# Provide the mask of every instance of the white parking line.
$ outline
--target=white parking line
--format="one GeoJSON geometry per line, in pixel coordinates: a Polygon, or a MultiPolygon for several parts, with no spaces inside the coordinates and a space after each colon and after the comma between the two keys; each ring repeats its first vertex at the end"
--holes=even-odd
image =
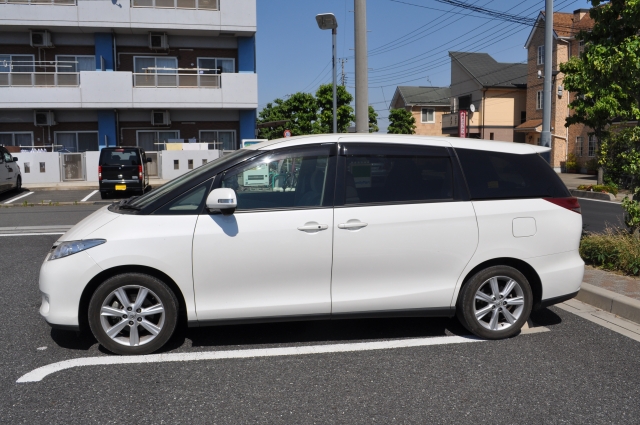
{"type": "Polygon", "coordinates": [[[49,375],[60,371],[76,367],[88,366],[176,362],[248,358],[286,356],[379,350],[401,348],[479,342],[485,341],[474,337],[453,336],[396,340],[362,343],[320,345],[277,348],[203,352],[149,355],[143,356],[109,356],[78,358],[55,363],[38,368],[20,377],[16,382],[21,383],[37,382],[49,375]]]}
{"type": "Polygon", "coordinates": [[[17,200],[31,195],[36,192],[28,192],[28,193],[18,196],[9,200],[5,202],[4,203],[4,204],[8,204],[13,202],[17,200]]]}
{"type": "Polygon", "coordinates": [[[98,192],[100,190],[95,190],[92,192],[80,201],[81,202],[85,202],[98,192]]]}

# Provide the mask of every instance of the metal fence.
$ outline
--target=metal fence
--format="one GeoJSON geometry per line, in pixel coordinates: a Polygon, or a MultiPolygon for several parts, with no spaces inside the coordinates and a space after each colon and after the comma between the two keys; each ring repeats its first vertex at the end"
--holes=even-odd
{"type": "Polygon", "coordinates": [[[217,89],[221,87],[220,75],[204,74],[163,74],[135,73],[133,83],[135,87],[169,87],[192,88],[212,88],[217,89]]]}
{"type": "Polygon", "coordinates": [[[218,10],[218,0],[131,0],[131,6],[134,7],[160,8],[177,9],[215,10],[218,10]]]}
{"type": "Polygon", "coordinates": [[[13,72],[9,73],[0,73],[0,87],[32,86],[35,87],[78,87],[80,80],[79,73],[66,73],[44,72],[13,72]]]}
{"type": "Polygon", "coordinates": [[[75,0],[0,0],[0,4],[21,4],[44,5],[50,5],[75,6],[78,2],[75,0]]]}

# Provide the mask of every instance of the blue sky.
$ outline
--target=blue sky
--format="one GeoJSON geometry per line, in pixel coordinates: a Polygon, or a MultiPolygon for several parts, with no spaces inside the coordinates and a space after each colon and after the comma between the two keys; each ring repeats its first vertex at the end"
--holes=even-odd
{"type": "MultiPolygon", "coordinates": [[[[369,102],[378,111],[380,130],[386,132],[388,107],[397,85],[446,86],[450,85],[450,62],[447,51],[475,51],[488,53],[501,62],[525,62],[526,52],[523,47],[531,28],[523,25],[495,20],[431,0],[367,0],[369,67],[369,102]]],[[[258,22],[257,47],[257,62],[259,78],[259,109],[276,98],[302,91],[314,93],[320,84],[331,82],[331,32],[318,30],[314,17],[319,13],[334,13],[338,20],[338,58],[348,58],[345,67],[349,92],[354,93],[353,24],[353,0],[257,0],[258,22]]],[[[544,7],[544,0],[464,0],[469,3],[495,10],[535,18],[544,7]]],[[[587,0],[555,0],[555,11],[571,12],[576,9],[589,7],[587,0]]]]}

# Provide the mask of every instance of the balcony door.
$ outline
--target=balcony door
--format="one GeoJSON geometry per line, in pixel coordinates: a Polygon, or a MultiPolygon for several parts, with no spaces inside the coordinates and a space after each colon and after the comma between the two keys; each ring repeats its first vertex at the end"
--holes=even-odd
{"type": "Polygon", "coordinates": [[[178,69],[177,57],[134,57],[135,87],[178,87],[177,77],[178,69]]]}
{"type": "Polygon", "coordinates": [[[146,152],[159,151],[164,149],[164,145],[160,145],[163,143],[167,143],[171,140],[179,139],[179,131],[137,131],[137,146],[143,148],[146,152]]]}

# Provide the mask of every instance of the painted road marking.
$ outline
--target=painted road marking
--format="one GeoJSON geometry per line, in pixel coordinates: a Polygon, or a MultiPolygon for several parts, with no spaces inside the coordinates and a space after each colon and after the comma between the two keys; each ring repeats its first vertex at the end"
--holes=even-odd
{"type": "Polygon", "coordinates": [[[85,202],[98,192],[100,190],[95,190],[92,192],[80,201],[81,202],[85,202]]]}
{"type": "Polygon", "coordinates": [[[67,231],[74,226],[68,225],[52,225],[48,226],[22,226],[4,227],[0,227],[0,237],[13,236],[23,236],[46,235],[61,235],[67,232],[67,231]]]}
{"type": "Polygon", "coordinates": [[[28,193],[15,197],[3,203],[5,204],[9,204],[15,201],[20,199],[31,195],[36,192],[28,192],[28,193]]]}
{"type": "Polygon", "coordinates": [[[59,233],[16,233],[4,234],[0,234],[0,237],[22,236],[38,236],[59,235],[63,235],[67,232],[63,232],[59,233]]]}
{"type": "Polygon", "coordinates": [[[230,359],[306,355],[313,354],[352,352],[441,345],[480,342],[485,341],[474,337],[454,336],[422,338],[346,344],[336,344],[259,349],[186,353],[163,354],[139,356],[109,356],[78,358],[55,363],[38,368],[20,377],[16,382],[21,383],[38,382],[49,375],[60,371],[77,367],[89,366],[177,362],[230,359]]]}

